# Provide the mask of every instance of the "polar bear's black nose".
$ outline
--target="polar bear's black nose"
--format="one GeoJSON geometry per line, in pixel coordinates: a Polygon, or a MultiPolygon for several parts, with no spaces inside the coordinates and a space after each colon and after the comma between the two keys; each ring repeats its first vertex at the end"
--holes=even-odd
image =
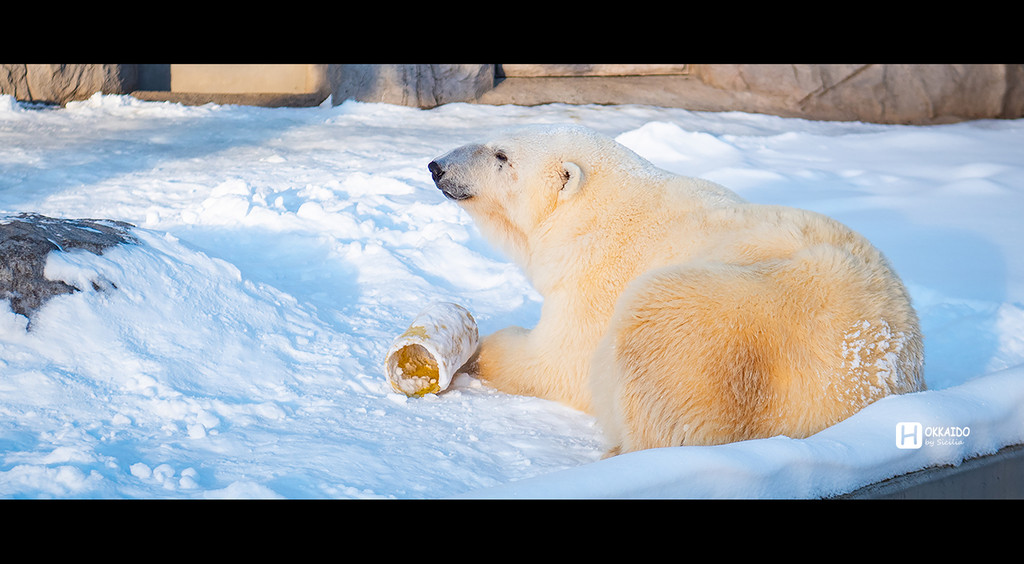
{"type": "MultiPolygon", "coordinates": [[[[464,200],[472,197],[467,188],[454,180],[457,180],[457,176],[447,175],[444,167],[437,161],[433,161],[428,164],[428,168],[438,189],[448,198],[455,200],[464,200]]],[[[443,157],[440,161],[444,162],[443,157]]]]}
{"type": "Polygon", "coordinates": [[[436,161],[433,161],[428,164],[428,169],[431,173],[433,179],[435,183],[439,181],[442,176],[444,175],[444,171],[441,167],[436,161]]]}

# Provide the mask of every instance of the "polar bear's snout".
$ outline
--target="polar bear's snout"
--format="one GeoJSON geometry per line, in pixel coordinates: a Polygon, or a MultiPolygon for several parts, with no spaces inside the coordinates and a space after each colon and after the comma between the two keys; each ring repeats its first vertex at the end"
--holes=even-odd
{"type": "Polygon", "coordinates": [[[446,171],[437,161],[433,161],[428,164],[428,170],[430,171],[433,180],[438,187],[438,188],[442,188],[442,180],[446,171]]]}
{"type": "Polygon", "coordinates": [[[431,173],[433,179],[436,184],[444,174],[444,171],[441,167],[436,161],[433,161],[428,164],[428,169],[431,173]]]}
{"type": "Polygon", "coordinates": [[[454,200],[461,200],[468,199],[471,195],[466,187],[454,181],[452,175],[448,174],[445,168],[436,161],[432,161],[428,166],[436,185],[447,198],[454,200]]]}
{"type": "Polygon", "coordinates": [[[459,155],[460,151],[456,150],[433,161],[428,164],[428,168],[436,185],[447,198],[454,200],[464,200],[469,198],[473,195],[468,186],[458,179],[457,168],[456,163],[459,162],[459,155]]]}

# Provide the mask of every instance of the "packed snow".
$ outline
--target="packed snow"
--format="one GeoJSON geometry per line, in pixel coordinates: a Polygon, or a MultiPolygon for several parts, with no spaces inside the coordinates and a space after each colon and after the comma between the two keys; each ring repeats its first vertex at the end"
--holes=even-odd
{"type": "Polygon", "coordinates": [[[53,217],[111,219],[133,223],[140,244],[115,247],[98,256],[84,251],[50,254],[46,275],[85,289],[51,299],[29,321],[0,303],[0,498],[647,498],[824,498],[923,467],[952,464],[1024,441],[1024,120],[993,121],[930,126],[819,122],[740,113],[703,113],[646,106],[551,105],[532,107],[451,104],[429,110],[353,102],[310,108],[260,108],[223,105],[187,106],[100,95],[59,108],[26,105],[0,95],[0,216],[31,212],[53,217]],[[809,439],[778,437],[719,446],[657,449],[605,459],[601,432],[592,417],[552,402],[498,393],[464,373],[444,392],[410,399],[388,386],[381,362],[391,342],[427,304],[450,300],[471,310],[483,335],[510,324],[530,326],[538,319],[541,300],[517,268],[484,241],[467,215],[435,189],[425,165],[443,152],[511,125],[574,122],[601,130],[667,170],[720,182],[751,201],[790,205],[829,214],[863,233],[885,252],[909,287],[925,331],[927,392],[887,398],[809,439]],[[912,422],[924,430],[919,448],[904,448],[899,435],[912,422]]]}

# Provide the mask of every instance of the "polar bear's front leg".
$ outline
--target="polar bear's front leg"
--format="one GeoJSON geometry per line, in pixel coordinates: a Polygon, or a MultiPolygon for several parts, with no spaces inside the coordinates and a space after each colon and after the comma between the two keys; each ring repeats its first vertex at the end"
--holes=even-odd
{"type": "Polygon", "coordinates": [[[493,387],[506,393],[534,395],[524,390],[523,373],[527,370],[530,354],[528,350],[529,330],[513,326],[498,331],[486,337],[481,341],[477,365],[479,377],[493,387]]]}
{"type": "Polygon", "coordinates": [[[527,395],[560,402],[583,411],[589,411],[589,393],[582,387],[577,370],[589,368],[573,360],[579,351],[557,353],[561,347],[552,347],[553,343],[545,342],[529,330],[514,326],[497,331],[482,340],[477,365],[479,378],[500,391],[518,395],[527,395]]]}

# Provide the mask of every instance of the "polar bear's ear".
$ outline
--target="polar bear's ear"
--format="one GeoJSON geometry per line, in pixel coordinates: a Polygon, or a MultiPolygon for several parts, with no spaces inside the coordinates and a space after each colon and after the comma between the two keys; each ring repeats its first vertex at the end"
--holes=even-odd
{"type": "Polygon", "coordinates": [[[582,185],[584,180],[584,176],[581,169],[577,164],[570,162],[563,162],[563,168],[565,181],[559,194],[559,199],[565,199],[573,196],[580,191],[582,185]]]}

